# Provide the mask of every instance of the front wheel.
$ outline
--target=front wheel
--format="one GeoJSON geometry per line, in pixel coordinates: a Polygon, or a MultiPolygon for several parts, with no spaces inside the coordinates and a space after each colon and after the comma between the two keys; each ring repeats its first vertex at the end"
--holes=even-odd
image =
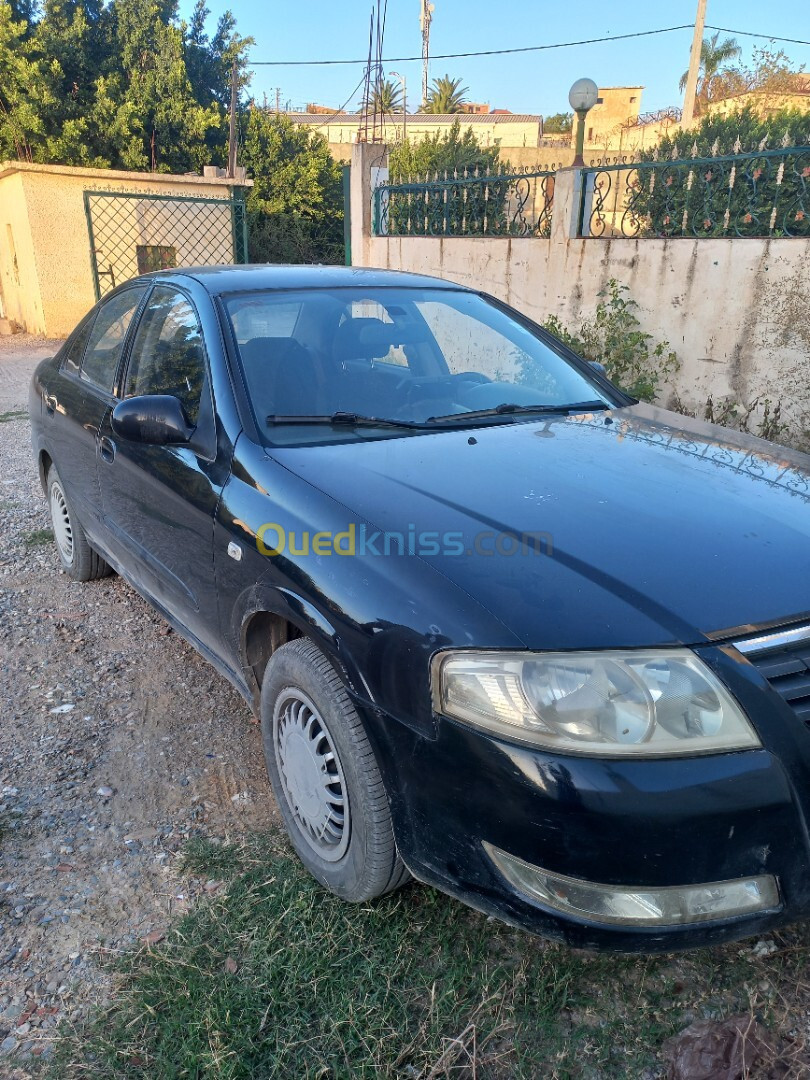
{"type": "Polygon", "coordinates": [[[76,581],[84,582],[104,577],[112,573],[112,569],[102,557],[90,547],[83,529],[77,518],[67,497],[60,477],[55,467],[51,466],[47,475],[47,496],[55,542],[62,566],[66,573],[76,581]]]}
{"type": "Polygon", "coordinates": [[[262,685],[261,710],[263,742],[269,777],[290,839],[301,860],[314,877],[342,899],[355,902],[365,901],[396,889],[410,877],[396,850],[389,806],[377,763],[358,715],[332,665],[310,640],[302,637],[277,648],[269,660],[262,685]]]}

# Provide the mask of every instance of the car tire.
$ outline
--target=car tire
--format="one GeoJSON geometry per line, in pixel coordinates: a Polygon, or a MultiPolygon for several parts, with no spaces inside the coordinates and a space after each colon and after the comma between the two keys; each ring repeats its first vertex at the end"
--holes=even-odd
{"type": "Polygon", "coordinates": [[[387,797],[376,759],[359,717],[342,682],[329,661],[310,639],[300,638],[279,647],[269,659],[262,684],[261,718],[264,749],[271,785],[292,844],[304,865],[320,883],[344,900],[360,903],[394,890],[411,878],[397,852],[387,797]]]}
{"type": "Polygon", "coordinates": [[[85,533],[74,512],[65,492],[61,479],[54,465],[47,472],[46,488],[55,542],[63,570],[75,581],[84,582],[101,578],[112,574],[112,569],[104,559],[90,546],[85,533]]]}

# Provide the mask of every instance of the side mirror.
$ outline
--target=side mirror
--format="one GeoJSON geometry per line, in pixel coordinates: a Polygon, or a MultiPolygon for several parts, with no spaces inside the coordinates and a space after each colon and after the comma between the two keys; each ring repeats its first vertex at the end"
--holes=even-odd
{"type": "Polygon", "coordinates": [[[606,369],[604,365],[600,362],[596,361],[588,361],[589,365],[593,368],[600,374],[607,377],[606,369]]]}
{"type": "Polygon", "coordinates": [[[168,395],[145,395],[128,398],[122,401],[114,408],[111,419],[111,426],[114,433],[124,439],[145,444],[162,445],[183,444],[188,442],[194,430],[187,422],[181,403],[176,397],[168,395]]]}

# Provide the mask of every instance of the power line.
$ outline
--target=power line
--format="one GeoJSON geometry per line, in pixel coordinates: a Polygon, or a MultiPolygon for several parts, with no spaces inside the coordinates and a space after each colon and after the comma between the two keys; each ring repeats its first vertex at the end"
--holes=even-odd
{"type": "MultiPolygon", "coordinates": [[[[692,28],[692,23],[655,30],[544,45],[447,54],[433,54],[430,59],[434,60],[533,52],[604,42],[651,36],[692,28]]],[[[363,59],[271,61],[251,61],[251,66],[313,66],[367,64],[367,57],[363,59]]],[[[391,57],[381,60],[384,64],[423,60],[420,56],[391,57]]]]}
{"type": "MultiPolygon", "coordinates": [[[[452,59],[536,52],[600,43],[640,38],[670,33],[693,28],[693,24],[689,23],[667,28],[542,45],[433,55],[431,59],[452,59]]],[[[367,58],[360,59],[251,61],[249,66],[317,66],[367,64],[367,58]]],[[[719,27],[707,24],[705,28],[725,33],[791,44],[810,45],[809,41],[719,27]]],[[[381,60],[384,64],[418,61],[422,60],[421,56],[392,57],[381,60]]]]}
{"type": "Polygon", "coordinates": [[[726,33],[749,37],[765,39],[778,42],[803,45],[810,46],[810,41],[776,36],[774,35],[749,32],[738,30],[730,30],[726,28],[719,27],[706,24],[706,29],[709,29],[726,33]]]}

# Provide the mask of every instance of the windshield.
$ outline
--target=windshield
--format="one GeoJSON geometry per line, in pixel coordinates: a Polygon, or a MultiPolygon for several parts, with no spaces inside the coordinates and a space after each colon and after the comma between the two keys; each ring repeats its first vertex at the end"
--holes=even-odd
{"type": "MultiPolygon", "coordinates": [[[[248,395],[259,431],[269,442],[290,441],[283,428],[319,425],[332,430],[361,425],[368,436],[369,418],[400,422],[402,429],[514,421],[519,415],[571,406],[597,408],[614,404],[605,392],[532,331],[477,294],[445,289],[387,287],[319,289],[234,294],[224,299],[238,349],[248,395]]],[[[393,433],[398,425],[389,423],[374,434],[393,433]]]]}

